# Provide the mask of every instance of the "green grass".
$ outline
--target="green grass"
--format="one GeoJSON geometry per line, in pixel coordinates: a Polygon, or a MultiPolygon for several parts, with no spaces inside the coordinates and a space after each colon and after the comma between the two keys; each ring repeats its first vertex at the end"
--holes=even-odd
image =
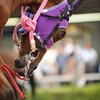
{"type": "Polygon", "coordinates": [[[34,98],[31,98],[30,92],[27,92],[27,96],[26,100],[100,100],[100,83],[97,84],[87,85],[85,87],[81,88],[77,88],[77,87],[73,85],[69,85],[58,87],[46,89],[36,88],[36,96],[35,94],[34,98]]]}

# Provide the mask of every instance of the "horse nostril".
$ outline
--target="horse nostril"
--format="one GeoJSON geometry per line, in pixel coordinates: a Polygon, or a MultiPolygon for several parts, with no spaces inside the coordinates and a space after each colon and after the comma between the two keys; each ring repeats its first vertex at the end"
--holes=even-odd
{"type": "Polygon", "coordinates": [[[15,59],[15,67],[18,68],[23,68],[21,67],[25,68],[22,66],[22,63],[20,59],[15,59]]]}
{"type": "Polygon", "coordinates": [[[28,62],[27,60],[19,58],[15,59],[15,68],[23,68],[27,66],[28,62]]]}

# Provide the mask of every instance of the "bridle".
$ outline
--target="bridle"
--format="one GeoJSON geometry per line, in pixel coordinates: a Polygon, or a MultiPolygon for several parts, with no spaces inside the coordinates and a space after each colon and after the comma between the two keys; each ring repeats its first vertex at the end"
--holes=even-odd
{"type": "MultiPolygon", "coordinates": [[[[37,58],[41,49],[44,48],[44,47],[50,38],[54,36],[52,35],[54,35],[56,31],[59,27],[63,19],[67,19],[65,20],[69,21],[69,12],[68,8],[69,8],[67,4],[63,12],[58,16],[53,16],[42,14],[40,14],[47,2],[49,0],[44,0],[45,3],[44,4],[42,3],[43,4],[42,8],[42,10],[40,9],[39,11],[38,9],[39,12],[37,17],[34,16],[35,20],[35,22],[33,19],[33,21],[29,18],[28,17],[26,18],[25,14],[24,16],[25,12],[25,7],[22,7],[23,13],[21,14],[25,17],[21,20],[25,19],[26,21],[30,21],[33,23],[31,24],[32,26],[31,25],[32,30],[30,29],[26,29],[30,31],[32,32],[29,32],[29,36],[31,48],[31,52],[29,53],[30,59],[28,60],[31,60],[31,56],[33,60],[33,58],[36,59],[37,58]],[[52,19],[59,19],[59,20],[54,28],[50,34],[43,42],[44,43],[42,43],[37,47],[36,48],[34,44],[35,44],[33,33],[35,29],[36,23],[37,18],[38,20],[39,15],[42,16],[52,19]],[[35,28],[32,28],[33,27],[35,28]]],[[[18,39],[17,36],[16,32],[18,27],[22,24],[23,21],[17,25],[14,31],[13,38],[15,42],[15,43],[18,47],[20,50],[20,44],[18,39]]],[[[26,75],[24,79],[26,79],[27,75],[26,75]]],[[[30,22],[29,22],[26,24],[30,24],[30,22]]],[[[29,69],[28,67],[27,72],[29,69]]],[[[21,91],[20,94],[22,94],[21,91]]],[[[41,6],[39,7],[41,8],[41,6]]],[[[22,96],[23,98],[23,95],[22,96]]]]}
{"type": "MultiPolygon", "coordinates": [[[[38,56],[40,52],[41,49],[45,47],[46,44],[51,37],[53,37],[53,35],[54,35],[56,31],[59,27],[63,19],[67,19],[65,20],[69,21],[69,14],[70,14],[68,9],[69,7],[67,4],[65,8],[63,12],[62,10],[62,13],[58,16],[52,16],[44,14],[41,13],[40,16],[43,16],[48,18],[49,19],[59,19],[59,20],[54,28],[50,34],[39,46],[34,48],[33,45],[35,43],[33,38],[31,40],[30,38],[31,50],[29,54],[29,58],[30,62],[35,60],[38,56]]],[[[19,26],[18,25],[14,32],[16,34],[12,35],[14,36],[14,40],[17,46],[19,47],[19,42],[17,38],[16,31],[19,26]]],[[[31,37],[33,37],[33,34],[34,31],[31,32],[31,37]]],[[[35,17],[37,13],[36,13],[33,19],[34,21],[34,19],[35,17]]],[[[32,20],[32,19],[28,18],[28,20],[32,20]]],[[[24,10],[24,15],[25,13],[25,8],[24,10]]],[[[30,26],[33,27],[35,26],[30,26]]],[[[30,37],[30,32],[29,35],[30,37]]]]}
{"type": "MultiPolygon", "coordinates": [[[[33,56],[36,56],[34,58],[36,59],[38,56],[38,54],[42,48],[44,48],[50,38],[54,36],[52,35],[54,35],[56,31],[59,27],[63,19],[67,19],[65,20],[69,21],[69,15],[68,8],[69,8],[67,4],[63,12],[58,16],[52,16],[44,14],[40,14],[40,16],[43,16],[48,18],[49,19],[59,19],[59,20],[54,28],[50,34],[43,42],[44,43],[41,43],[36,49],[34,53],[33,51],[33,56]],[[66,14],[67,14],[67,15],[66,16],[66,14]]],[[[31,54],[32,54],[32,53],[31,52],[31,54]]]]}
{"type": "MultiPolygon", "coordinates": [[[[39,55],[38,54],[43,47],[44,49],[44,47],[47,43],[50,38],[54,35],[56,31],[59,27],[61,22],[62,22],[63,19],[67,19],[65,20],[69,21],[70,12],[68,8],[69,8],[68,5],[67,5],[62,13],[58,16],[53,16],[42,14],[40,14],[46,4],[48,0],[44,0],[42,4],[44,5],[39,7],[42,8],[38,10],[39,12],[38,14],[36,13],[37,16],[36,17],[34,16],[35,21],[34,19],[32,22],[31,19],[25,16],[24,15],[25,11],[25,7],[22,7],[23,13],[22,15],[25,17],[22,18],[22,22],[25,20],[26,21],[28,21],[27,24],[27,25],[31,24],[30,25],[28,28],[26,27],[29,32],[29,35],[31,47],[31,51],[30,55],[34,55],[33,56],[35,55],[35,57],[33,58],[37,59],[35,58],[39,55]],[[33,33],[35,29],[36,23],[37,20],[40,15],[45,17],[53,19],[52,18],[60,19],[59,20],[53,29],[53,30],[49,36],[42,42],[44,43],[40,43],[42,44],[36,48],[34,44],[35,44],[33,33]],[[32,23],[30,23],[31,21],[32,23]]],[[[5,64],[1,58],[0,59],[0,66],[3,71],[6,72],[6,73],[8,76],[12,81],[17,90],[20,95],[21,98],[24,98],[23,92],[20,91],[16,83],[10,74],[9,71],[14,75],[20,79],[26,81],[26,79],[27,81],[26,76],[23,78],[19,76],[17,76],[19,75],[15,73],[17,72],[15,72],[5,64]]],[[[25,26],[24,25],[25,24],[27,23],[21,23],[19,25],[17,26],[16,26],[13,37],[14,37],[15,44],[19,47],[20,44],[19,43],[16,33],[17,29],[19,26],[20,25],[23,24],[23,25],[21,26],[25,26]]]]}
{"type": "MultiPolygon", "coordinates": [[[[56,30],[59,28],[61,22],[62,22],[63,19],[66,19],[67,21],[69,21],[69,12],[68,12],[68,9],[69,8],[67,4],[64,10],[59,16],[50,16],[50,15],[40,14],[40,16],[44,16],[44,17],[47,17],[48,19],[59,19],[59,20],[54,28],[48,37],[43,41],[43,43],[41,43],[41,45],[37,47],[35,50],[35,52],[33,52],[33,53],[39,52],[41,50],[41,48],[44,48],[45,45],[46,45],[47,42],[48,42],[48,40],[55,34],[56,30]]],[[[17,35],[15,33],[14,40],[16,44],[19,47],[19,42],[17,38],[17,35]],[[17,42],[15,40],[17,40],[17,42]]],[[[33,36],[33,33],[32,33],[32,36],[33,36]]],[[[32,43],[32,41],[29,42],[32,43]]],[[[36,57],[34,57],[36,59],[36,57]]],[[[33,55],[34,56],[35,54],[33,55]]],[[[30,54],[32,53],[32,52],[30,54]]],[[[39,54],[37,53],[37,54],[39,54]]],[[[34,17],[35,17],[35,16],[34,17]]],[[[33,51],[33,50],[32,50],[33,51]]]]}

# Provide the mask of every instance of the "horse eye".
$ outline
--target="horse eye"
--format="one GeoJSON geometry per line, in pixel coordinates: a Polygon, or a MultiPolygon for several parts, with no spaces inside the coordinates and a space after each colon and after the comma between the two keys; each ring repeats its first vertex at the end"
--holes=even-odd
{"type": "Polygon", "coordinates": [[[61,31],[59,35],[60,35],[60,39],[61,39],[65,36],[66,32],[65,31],[61,31]]]}

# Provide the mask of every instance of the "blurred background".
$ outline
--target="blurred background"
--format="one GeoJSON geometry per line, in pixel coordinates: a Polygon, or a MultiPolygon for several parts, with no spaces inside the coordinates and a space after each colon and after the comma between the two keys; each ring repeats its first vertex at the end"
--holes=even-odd
{"type": "MultiPolygon", "coordinates": [[[[25,88],[26,87],[27,96],[26,100],[47,100],[45,99],[52,100],[73,100],[71,99],[78,100],[100,100],[100,94],[99,96],[100,90],[100,43],[100,13],[100,0],[84,0],[83,4],[81,6],[70,19],[68,28],[66,30],[66,35],[64,39],[57,42],[54,46],[50,48],[42,60],[37,69],[33,72],[33,76],[31,77],[33,81],[29,83],[30,82],[26,82],[25,88]]],[[[14,53],[16,58],[17,50],[13,41],[12,36],[13,31],[15,26],[19,23],[21,14],[19,9],[12,14],[7,23],[4,29],[4,33],[3,37],[0,41],[0,48],[1,52],[2,50],[7,53],[6,51],[10,51],[9,52],[8,58],[11,57],[12,51],[14,56],[14,53]]],[[[19,85],[22,85],[22,81],[20,81],[16,79],[19,85]]],[[[74,0],[68,0],[69,4],[74,0]]],[[[6,57],[8,56],[4,53],[6,57]]]]}

